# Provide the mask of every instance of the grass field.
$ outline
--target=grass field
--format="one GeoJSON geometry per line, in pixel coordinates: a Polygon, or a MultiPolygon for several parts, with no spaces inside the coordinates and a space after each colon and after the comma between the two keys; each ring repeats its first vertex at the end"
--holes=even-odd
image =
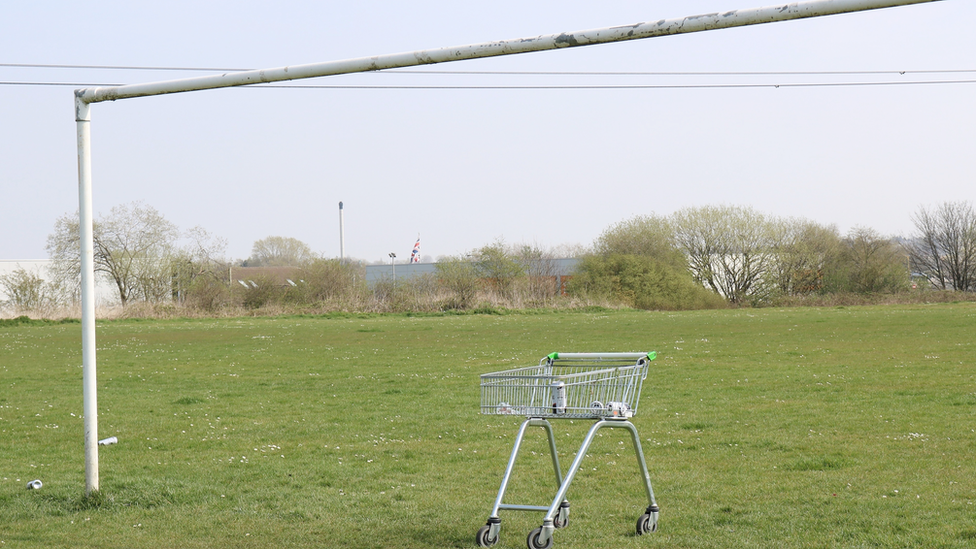
{"type": "MultiPolygon", "coordinates": [[[[634,422],[639,429],[661,513],[658,533],[637,538],[633,524],[647,505],[627,434],[609,429],[595,441],[570,492],[570,526],[555,533],[555,548],[842,547],[973,547],[976,533],[976,305],[960,304],[818,309],[757,309],[672,313],[602,311],[451,316],[286,317],[225,320],[116,321],[100,324],[98,334],[99,438],[118,436],[119,444],[100,448],[101,494],[85,498],[79,324],[0,327],[0,549],[19,547],[387,547],[410,548],[475,547],[474,534],[489,515],[519,422],[518,418],[479,415],[479,374],[534,363],[549,352],[658,350],[634,422]],[[35,478],[45,482],[42,490],[28,491],[25,484],[35,478]]],[[[542,430],[527,439],[506,502],[547,505],[556,491],[542,430]]],[[[500,549],[524,547],[526,534],[541,523],[541,513],[503,512],[500,549]]],[[[566,468],[590,421],[553,421],[566,468]]]]}

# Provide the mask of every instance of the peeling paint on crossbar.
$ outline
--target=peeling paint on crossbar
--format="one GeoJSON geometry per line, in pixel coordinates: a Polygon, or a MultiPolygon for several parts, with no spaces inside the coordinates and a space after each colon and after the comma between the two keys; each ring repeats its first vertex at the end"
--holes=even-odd
{"type": "Polygon", "coordinates": [[[286,67],[231,73],[152,83],[82,89],[76,91],[80,101],[91,103],[146,96],[275,82],[440,63],[625,41],[846,13],[938,1],[942,0],[810,0],[776,6],[737,10],[627,25],[476,44],[286,67]]]}

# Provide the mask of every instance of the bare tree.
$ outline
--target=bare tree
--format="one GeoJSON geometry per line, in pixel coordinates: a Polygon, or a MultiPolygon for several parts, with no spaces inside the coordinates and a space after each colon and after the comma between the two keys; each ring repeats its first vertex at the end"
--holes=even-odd
{"type": "Polygon", "coordinates": [[[335,301],[342,300],[351,303],[362,293],[365,287],[365,270],[362,264],[350,261],[342,262],[338,259],[317,259],[304,264],[301,269],[301,281],[295,288],[294,294],[300,302],[311,304],[331,300],[335,301]]]}
{"type": "Polygon", "coordinates": [[[945,290],[976,291],[976,214],[971,203],[963,202],[946,202],[932,210],[922,207],[912,218],[917,232],[907,244],[912,271],[925,275],[935,287],[945,290]]]}
{"type": "Polygon", "coordinates": [[[317,257],[309,246],[300,240],[291,237],[269,236],[254,243],[251,256],[247,262],[247,266],[301,266],[313,260],[317,257]]]}
{"type": "Polygon", "coordinates": [[[478,271],[475,264],[463,256],[440,257],[435,266],[438,284],[452,294],[442,305],[442,309],[453,309],[462,310],[467,309],[474,305],[474,300],[481,285],[478,271]]]}
{"type": "MultiPolygon", "coordinates": [[[[105,276],[116,286],[120,302],[124,307],[130,300],[140,298],[151,301],[163,300],[171,293],[172,277],[171,266],[179,233],[177,228],[152,207],[135,203],[113,207],[108,216],[103,216],[93,224],[94,256],[94,270],[105,276]]],[[[55,224],[55,232],[48,236],[47,250],[53,261],[52,268],[58,280],[77,281],[80,274],[80,252],[77,213],[60,217],[55,224]]]]}
{"type": "Polygon", "coordinates": [[[895,293],[907,289],[909,278],[907,266],[907,256],[893,239],[880,236],[877,232],[870,228],[854,227],[842,241],[841,252],[830,268],[827,285],[830,291],[861,293],[895,293]]]}
{"type": "Polygon", "coordinates": [[[777,224],[775,240],[776,244],[773,264],[771,268],[771,277],[778,291],[786,295],[800,295],[820,292],[824,290],[826,268],[831,261],[835,260],[840,251],[841,240],[835,226],[825,227],[810,221],[790,219],[777,224]]]}
{"type": "Polygon", "coordinates": [[[227,244],[226,240],[212,235],[201,227],[197,226],[186,231],[183,236],[185,242],[180,248],[173,262],[173,295],[182,303],[187,303],[208,311],[214,311],[227,302],[229,297],[227,286],[230,282],[229,265],[224,256],[227,244]]]}
{"type": "Polygon", "coordinates": [[[763,284],[773,263],[774,235],[772,222],[764,215],[750,208],[733,206],[708,206],[681,210],[670,218],[676,245],[685,254],[692,274],[699,282],[723,296],[732,303],[740,303],[759,296],[765,291],[763,284]]]}
{"type": "Polygon", "coordinates": [[[525,275],[525,267],[507,248],[502,239],[474,251],[476,271],[489,289],[504,298],[511,298],[516,280],[525,275]]]}
{"type": "Polygon", "coordinates": [[[523,245],[517,247],[512,253],[516,261],[521,265],[524,275],[519,288],[529,299],[536,303],[544,303],[558,295],[560,290],[559,276],[554,254],[537,246],[523,245]]]}
{"type": "Polygon", "coordinates": [[[0,303],[11,307],[19,313],[39,310],[51,301],[51,292],[48,285],[37,272],[27,270],[19,266],[19,267],[7,275],[0,275],[0,285],[7,297],[5,301],[0,303]]]}

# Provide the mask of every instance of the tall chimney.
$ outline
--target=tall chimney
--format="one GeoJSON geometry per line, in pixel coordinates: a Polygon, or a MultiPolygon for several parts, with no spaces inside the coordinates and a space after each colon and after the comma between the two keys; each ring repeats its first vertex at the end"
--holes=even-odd
{"type": "Polygon", "coordinates": [[[340,263],[343,264],[345,259],[344,248],[344,234],[343,211],[343,202],[339,201],[339,225],[340,247],[340,263]]]}

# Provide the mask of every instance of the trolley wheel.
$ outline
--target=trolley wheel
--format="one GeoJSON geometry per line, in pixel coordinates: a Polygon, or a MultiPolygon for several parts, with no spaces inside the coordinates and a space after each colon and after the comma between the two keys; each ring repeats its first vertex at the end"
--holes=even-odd
{"type": "Polygon", "coordinates": [[[553,544],[553,537],[549,538],[546,543],[542,543],[539,539],[542,533],[542,528],[538,527],[530,532],[527,538],[527,545],[529,549],[550,549],[553,544]]]}
{"type": "Polygon", "coordinates": [[[653,517],[651,513],[645,513],[638,518],[636,525],[636,532],[638,536],[651,533],[657,531],[657,521],[656,512],[653,517]]]}
{"type": "Polygon", "coordinates": [[[553,525],[556,529],[568,527],[569,519],[569,508],[570,506],[568,500],[561,503],[559,510],[555,516],[553,525]]]}
{"type": "Polygon", "coordinates": [[[490,525],[486,524],[479,529],[476,536],[476,542],[481,547],[490,547],[498,542],[499,536],[496,534],[494,538],[489,537],[490,533],[490,525]]]}

